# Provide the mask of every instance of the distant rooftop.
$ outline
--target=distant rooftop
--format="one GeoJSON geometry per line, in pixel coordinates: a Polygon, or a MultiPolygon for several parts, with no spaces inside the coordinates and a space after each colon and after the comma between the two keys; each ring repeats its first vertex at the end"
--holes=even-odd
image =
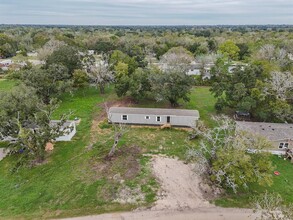
{"type": "Polygon", "coordinates": [[[293,141],[293,124],[277,123],[273,123],[253,122],[248,122],[238,121],[237,120],[236,125],[237,130],[242,130],[257,134],[267,138],[268,139],[272,141],[274,141],[286,139],[292,139],[293,141]]]}
{"type": "Polygon", "coordinates": [[[132,114],[154,115],[179,116],[191,116],[200,118],[199,117],[199,112],[196,110],[176,109],[172,109],[152,108],[141,108],[121,107],[111,107],[109,110],[110,113],[132,114]]]}

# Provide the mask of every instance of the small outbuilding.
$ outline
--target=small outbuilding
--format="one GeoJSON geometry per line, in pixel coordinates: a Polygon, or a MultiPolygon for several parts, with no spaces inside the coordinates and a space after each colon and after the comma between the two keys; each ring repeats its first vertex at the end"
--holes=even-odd
{"type": "Polygon", "coordinates": [[[200,117],[198,110],[174,109],[150,108],[142,108],[120,107],[110,107],[108,114],[108,119],[110,123],[136,124],[139,125],[156,125],[160,126],[163,125],[168,124],[172,126],[185,127],[191,127],[195,126],[200,117]]]}
{"type": "MultiPolygon", "coordinates": [[[[71,141],[71,140],[76,133],[76,125],[75,121],[66,121],[62,126],[60,129],[60,130],[65,133],[61,136],[56,138],[55,141],[71,141]]],[[[57,120],[51,120],[50,122],[50,126],[54,127],[55,126],[59,123],[61,122],[57,120]]]]}

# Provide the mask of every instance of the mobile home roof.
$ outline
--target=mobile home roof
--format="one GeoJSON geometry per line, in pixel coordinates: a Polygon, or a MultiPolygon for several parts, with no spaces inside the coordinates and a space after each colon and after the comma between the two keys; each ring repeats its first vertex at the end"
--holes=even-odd
{"type": "Polygon", "coordinates": [[[163,115],[170,116],[190,116],[199,118],[199,112],[196,110],[176,109],[172,109],[152,108],[139,108],[121,107],[112,107],[109,109],[109,113],[128,114],[134,114],[151,115],[155,115],[159,116],[163,115]]]}

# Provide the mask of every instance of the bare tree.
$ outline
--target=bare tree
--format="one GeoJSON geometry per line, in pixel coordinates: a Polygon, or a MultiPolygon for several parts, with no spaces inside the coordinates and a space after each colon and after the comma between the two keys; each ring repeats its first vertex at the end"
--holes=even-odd
{"type": "Polygon", "coordinates": [[[62,41],[60,41],[53,39],[52,39],[48,41],[42,48],[38,50],[38,58],[41,60],[46,60],[53,52],[61,47],[66,45],[67,44],[62,41]]]}
{"type": "Polygon", "coordinates": [[[257,56],[259,57],[257,58],[268,60],[273,60],[275,56],[275,46],[270,44],[265,44],[267,45],[263,45],[258,52],[257,56]]]}
{"type": "Polygon", "coordinates": [[[160,61],[160,65],[163,71],[169,72],[170,71],[184,72],[185,73],[189,70],[191,62],[193,61],[193,57],[191,53],[184,48],[182,47],[173,47],[175,48],[171,48],[168,52],[163,55],[160,61]]]}
{"type": "Polygon", "coordinates": [[[112,121],[112,115],[109,111],[109,109],[107,105],[105,103],[104,107],[106,111],[108,118],[109,123],[112,123],[112,124],[114,128],[114,142],[110,151],[108,155],[109,158],[113,157],[114,155],[119,142],[123,135],[127,132],[127,128],[126,124],[121,123],[117,124],[113,123],[112,121]]]}
{"type": "Polygon", "coordinates": [[[271,88],[272,92],[272,93],[276,94],[276,95],[279,99],[284,100],[288,99],[289,94],[293,91],[293,76],[291,72],[272,72],[271,74],[271,78],[268,82],[271,88]]]}
{"type": "Polygon", "coordinates": [[[85,68],[90,79],[96,86],[96,87],[100,89],[101,94],[104,94],[105,92],[105,88],[106,84],[111,82],[114,80],[114,76],[106,59],[101,59],[103,60],[97,61],[93,64],[85,68]]]}
{"type": "Polygon", "coordinates": [[[256,212],[260,212],[260,217],[255,220],[289,220],[293,219],[293,207],[286,206],[283,204],[283,200],[279,194],[273,193],[269,193],[266,191],[265,193],[257,198],[255,198],[256,202],[255,203],[255,210],[256,212]]]}

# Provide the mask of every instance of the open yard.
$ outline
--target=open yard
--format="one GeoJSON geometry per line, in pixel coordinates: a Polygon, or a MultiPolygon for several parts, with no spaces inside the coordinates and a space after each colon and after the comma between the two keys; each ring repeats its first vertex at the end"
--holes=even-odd
{"type": "Polygon", "coordinates": [[[16,83],[13,81],[8,80],[4,79],[0,79],[0,92],[2,91],[6,91],[11,89],[16,83]]]}
{"type": "MultiPolygon", "coordinates": [[[[72,111],[72,118],[79,117],[81,121],[77,128],[77,133],[72,142],[56,144],[53,152],[48,155],[44,164],[31,168],[17,168],[18,160],[17,156],[10,156],[0,162],[0,218],[11,219],[18,217],[29,218],[41,218],[63,217],[94,214],[123,210],[130,210],[139,206],[149,206],[155,201],[158,184],[151,172],[148,165],[150,161],[149,154],[165,154],[169,156],[176,156],[184,160],[186,150],[190,147],[196,147],[198,142],[188,140],[188,131],[176,129],[161,130],[157,128],[130,127],[121,140],[113,160],[107,160],[106,157],[113,143],[113,128],[102,116],[102,102],[117,103],[123,103],[123,100],[117,98],[112,89],[108,87],[106,95],[100,95],[95,88],[86,88],[63,96],[59,109],[55,114],[56,118],[62,113],[72,111]]],[[[212,125],[210,116],[215,113],[213,106],[215,101],[207,87],[193,88],[190,103],[181,103],[183,108],[196,109],[200,111],[201,117],[208,125],[212,125]]],[[[274,185],[267,190],[279,192],[287,202],[293,202],[291,194],[293,190],[293,165],[278,158],[273,159],[281,175],[274,178],[274,185]]],[[[216,205],[227,206],[247,206],[253,191],[254,195],[264,191],[264,188],[252,187],[249,192],[242,192],[238,195],[229,194],[224,198],[216,201],[216,205]]],[[[10,89],[14,82],[0,81],[0,88],[10,89]]],[[[153,106],[153,104],[141,103],[135,106],[153,106]]],[[[156,107],[166,106],[166,103],[155,103],[156,107]]]]}

